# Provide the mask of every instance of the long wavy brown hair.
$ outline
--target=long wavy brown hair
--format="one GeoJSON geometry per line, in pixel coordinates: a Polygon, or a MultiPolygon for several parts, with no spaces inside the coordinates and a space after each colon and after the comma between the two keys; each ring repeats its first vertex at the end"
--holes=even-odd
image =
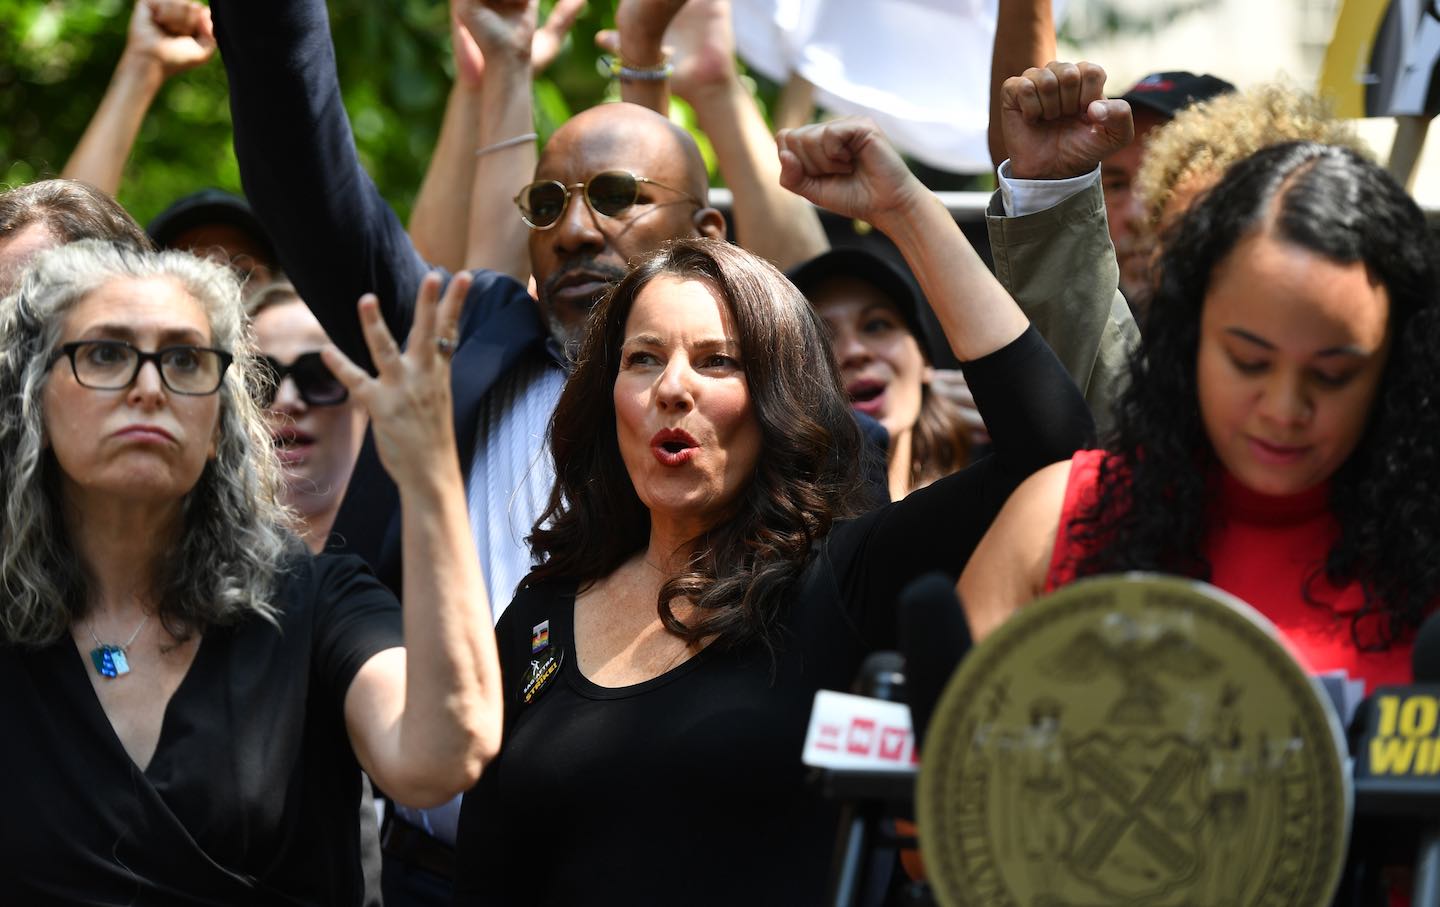
{"type": "Polygon", "coordinates": [[[658,276],[706,282],[726,302],[737,333],[748,389],[763,441],[753,476],[737,502],[732,516],[693,540],[688,572],[672,577],[661,589],[655,606],[666,629],[692,643],[707,639],[726,647],[757,640],[773,649],[775,624],[787,592],[834,521],[858,511],[862,441],[821,321],[799,291],[767,262],[723,241],[683,238],[641,259],[591,314],[575,370],[563,390],[549,430],[557,484],[529,539],[539,563],[521,586],[560,577],[586,584],[607,576],[649,543],[650,514],[636,493],[618,448],[613,392],[627,318],[640,291],[658,276]],[[694,604],[702,616],[687,623],[677,618],[673,606],[678,599],[694,604]]]}

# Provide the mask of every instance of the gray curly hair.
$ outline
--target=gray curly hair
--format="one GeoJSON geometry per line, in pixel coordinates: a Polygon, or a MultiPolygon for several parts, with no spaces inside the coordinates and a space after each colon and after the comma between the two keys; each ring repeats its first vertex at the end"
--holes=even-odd
{"type": "Polygon", "coordinates": [[[207,627],[230,625],[252,614],[274,621],[272,595],[276,575],[292,542],[292,518],[278,495],[282,479],[261,414],[249,390],[254,356],[237,280],[228,269],[181,252],[148,252],[97,241],[79,241],[37,255],[14,292],[0,304],[0,524],[0,642],[38,647],[55,642],[88,607],[91,581],[65,531],[59,499],[59,468],[45,442],[42,396],[61,335],[65,315],[88,294],[115,279],[169,279],[187,291],[207,313],[214,345],[232,352],[234,360],[220,387],[218,451],[184,501],[182,533],[176,548],[154,567],[160,620],[180,639],[207,627]]]}

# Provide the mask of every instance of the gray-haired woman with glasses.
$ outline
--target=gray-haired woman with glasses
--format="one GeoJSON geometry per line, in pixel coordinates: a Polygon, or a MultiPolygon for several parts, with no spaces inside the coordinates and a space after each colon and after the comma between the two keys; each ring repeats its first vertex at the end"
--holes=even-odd
{"type": "Polygon", "coordinates": [[[13,742],[0,753],[0,797],[11,819],[0,825],[0,871],[7,897],[23,903],[359,904],[370,857],[358,827],[362,768],[395,797],[425,807],[471,785],[499,742],[498,674],[485,594],[468,527],[450,420],[448,352],[468,279],[456,277],[443,299],[433,276],[421,288],[414,330],[402,355],[367,297],[359,311],[380,377],[372,378],[331,349],[325,358],[351,395],[372,413],[380,453],[401,491],[407,556],[404,609],[354,558],[311,557],[290,531],[292,517],[279,501],[280,469],[254,396],[254,361],[235,280],[226,269],[181,253],[151,254],[83,241],[40,255],[0,311],[0,629],[0,722],[13,742]]]}

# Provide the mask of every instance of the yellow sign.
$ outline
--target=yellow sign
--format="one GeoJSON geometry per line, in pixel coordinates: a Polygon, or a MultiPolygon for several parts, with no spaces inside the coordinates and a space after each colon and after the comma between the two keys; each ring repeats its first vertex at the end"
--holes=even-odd
{"type": "Polygon", "coordinates": [[[1330,100],[1337,116],[1344,118],[1361,118],[1379,113],[1366,110],[1366,86],[1377,77],[1371,68],[1376,38],[1390,0],[1344,0],[1338,14],[1334,36],[1326,52],[1320,76],[1320,94],[1330,100]]]}

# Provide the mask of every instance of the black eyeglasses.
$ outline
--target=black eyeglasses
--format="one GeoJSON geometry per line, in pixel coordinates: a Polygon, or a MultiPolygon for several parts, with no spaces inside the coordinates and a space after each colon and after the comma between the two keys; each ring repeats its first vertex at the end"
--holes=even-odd
{"type": "Polygon", "coordinates": [[[292,380],[302,400],[309,406],[333,406],[344,402],[348,397],[348,390],[324,363],[318,350],[299,355],[290,365],[283,365],[271,356],[259,357],[258,364],[265,380],[261,381],[255,393],[257,403],[263,408],[269,408],[273,403],[280,385],[287,376],[292,380]]]}
{"type": "Polygon", "coordinates": [[[143,352],[128,342],[117,340],[84,340],[62,344],[46,367],[51,367],[62,358],[69,358],[76,381],[84,387],[99,390],[121,390],[133,383],[143,363],[154,362],[164,386],[172,392],[183,395],[203,396],[215,393],[219,388],[226,370],[233,360],[232,354],[222,350],[190,345],[167,346],[152,352],[143,352]]]}
{"type": "Polygon", "coordinates": [[[705,205],[701,200],[683,191],[622,170],[598,173],[588,181],[567,185],[557,180],[536,181],[524,187],[514,199],[527,226],[537,230],[548,229],[556,224],[562,217],[573,191],[582,190],[587,205],[597,214],[607,217],[617,217],[637,202],[640,184],[646,184],[680,194],[685,200],[697,206],[705,205]]]}

